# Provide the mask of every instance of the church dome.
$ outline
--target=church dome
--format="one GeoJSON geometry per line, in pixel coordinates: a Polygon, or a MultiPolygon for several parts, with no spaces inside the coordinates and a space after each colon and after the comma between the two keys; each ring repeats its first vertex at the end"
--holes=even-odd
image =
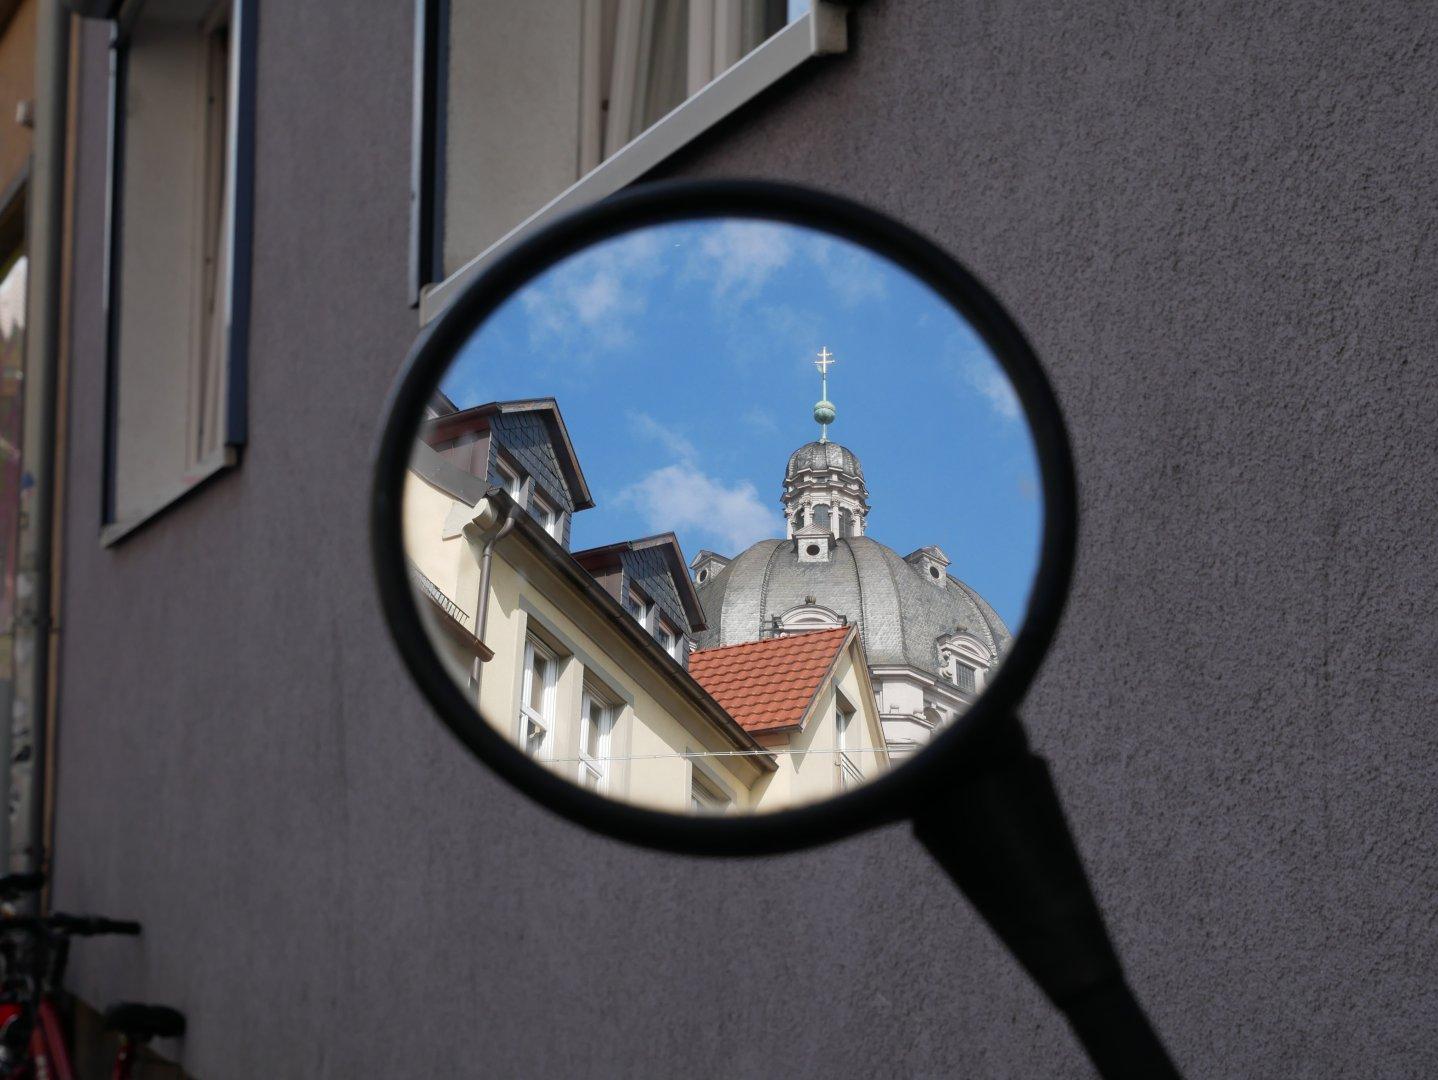
{"type": "Polygon", "coordinates": [[[793,481],[801,472],[840,471],[863,479],[863,471],[857,456],[847,448],[837,443],[817,440],[803,445],[790,456],[785,475],[786,482],[793,481]]]}
{"type": "MultiPolygon", "coordinates": [[[[838,538],[830,557],[823,561],[804,561],[792,540],[762,540],[744,551],[698,589],[708,628],[695,642],[700,649],[751,641],[774,632],[776,622],[797,609],[823,607],[858,624],[870,666],[905,666],[936,674],[942,672],[939,643],[962,629],[976,638],[997,655],[1006,650],[1010,632],[995,611],[971,588],[947,573],[935,582],[889,547],[862,535],[838,538]]],[[[832,443],[810,443],[796,457],[817,447],[823,453],[834,451],[853,461],[853,455],[832,443]]]]}

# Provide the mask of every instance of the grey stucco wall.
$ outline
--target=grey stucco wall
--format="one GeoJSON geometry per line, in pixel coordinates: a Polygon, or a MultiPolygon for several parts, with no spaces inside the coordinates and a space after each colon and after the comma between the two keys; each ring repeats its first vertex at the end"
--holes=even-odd
{"type": "MultiPolygon", "coordinates": [[[[1068,618],[1024,713],[1057,778],[1132,979],[1191,1077],[1419,1077],[1437,1074],[1434,899],[1438,878],[1435,621],[1438,464],[1434,20],[1410,4],[871,3],[856,11],[851,55],[811,66],[685,157],[673,172],[805,179],[876,204],[937,237],[987,281],[1034,338],[1070,418],[1082,484],[1082,550],[1068,618]]],[[[105,30],[84,32],[55,877],[58,904],[143,919],[145,938],[77,946],[73,982],[90,1002],[149,997],[181,1006],[192,1020],[182,1059],[197,1076],[713,1075],[1079,1077],[1088,1074],[1068,1033],[901,827],[789,858],[708,863],[630,850],[549,818],[466,759],[420,704],[386,639],[369,579],[365,535],[366,454],[386,387],[416,328],[405,303],[410,4],[263,5],[250,441],[243,465],[113,550],[98,547],[105,30]]]]}

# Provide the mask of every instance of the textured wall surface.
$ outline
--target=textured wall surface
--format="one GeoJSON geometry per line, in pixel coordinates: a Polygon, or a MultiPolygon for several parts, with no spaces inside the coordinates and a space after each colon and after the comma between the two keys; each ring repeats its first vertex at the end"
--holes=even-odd
{"type": "MultiPolygon", "coordinates": [[[[1191,1077],[1423,1077],[1438,1074],[1436,739],[1438,531],[1438,259],[1438,25],[1413,4],[1042,4],[871,1],[855,12],[852,53],[809,66],[685,155],[671,172],[804,179],[872,202],[936,237],[992,285],[1047,359],[1076,441],[1084,513],[1077,580],[1064,628],[1025,708],[1036,741],[1050,757],[1131,977],[1191,1077]]],[[[1071,1037],[902,827],[783,859],[703,862],[630,850],[550,818],[471,763],[426,712],[386,639],[369,577],[365,531],[366,456],[385,390],[416,328],[405,298],[411,4],[264,5],[261,22],[250,444],[242,465],[112,550],[98,547],[105,29],[84,36],[56,878],[58,903],[143,919],[143,941],[88,941],[75,950],[74,982],[86,999],[160,998],[191,1016],[183,1062],[200,1077],[801,1075],[1088,1076],[1071,1037]]]]}

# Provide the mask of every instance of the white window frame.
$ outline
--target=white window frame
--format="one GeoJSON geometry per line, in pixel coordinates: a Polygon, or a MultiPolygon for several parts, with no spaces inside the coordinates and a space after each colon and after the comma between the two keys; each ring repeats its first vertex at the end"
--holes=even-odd
{"type": "Polygon", "coordinates": [[[546,496],[536,489],[531,495],[530,504],[531,513],[549,535],[557,541],[562,541],[563,511],[546,496]]]}
{"type": "Polygon", "coordinates": [[[610,749],[617,708],[612,696],[601,690],[586,677],[581,698],[581,706],[578,729],[578,746],[576,755],[579,759],[578,778],[580,785],[599,792],[607,790],[610,778],[610,749]],[[592,723],[591,706],[598,704],[602,712],[599,722],[600,726],[597,741],[597,757],[591,757],[585,751],[587,730],[592,723]]]}
{"type": "Polygon", "coordinates": [[[510,465],[501,457],[496,454],[495,469],[501,480],[501,486],[517,504],[523,505],[524,482],[525,478],[521,471],[510,465]]]}
{"type": "Polygon", "coordinates": [[[857,709],[848,702],[841,693],[836,692],[834,703],[836,766],[839,776],[839,787],[843,790],[864,782],[863,768],[850,756],[849,731],[858,713],[857,709]]]}
{"type": "Polygon", "coordinates": [[[640,589],[631,585],[627,593],[628,598],[624,605],[626,610],[647,632],[651,631],[655,609],[655,604],[640,589]],[[640,610],[636,613],[630,605],[637,606],[640,610]]]}
{"type": "Polygon", "coordinates": [[[689,783],[689,805],[691,812],[698,813],[720,815],[727,813],[734,805],[732,797],[722,786],[705,774],[703,770],[691,761],[689,783]]]}
{"type": "Polygon", "coordinates": [[[521,750],[530,756],[543,761],[553,756],[558,672],[558,657],[531,634],[526,636],[519,714],[518,742],[521,750]],[[536,654],[548,661],[542,693],[544,698],[537,709],[529,699],[533,684],[533,671],[536,654]],[[536,751],[530,749],[534,726],[542,731],[536,751]]]}
{"type": "MultiPolygon", "coordinates": [[[[573,209],[593,203],[633,183],[796,68],[815,57],[845,53],[848,48],[846,7],[831,0],[813,0],[812,9],[779,31],[499,239],[439,283],[420,288],[419,324],[426,325],[482,270],[536,230],[573,209]]],[[[414,141],[416,155],[425,152],[424,140],[418,133],[414,141]]],[[[417,162],[413,174],[420,177],[423,163],[417,162]]],[[[416,191],[416,203],[431,193],[416,191]]]]}
{"type": "Polygon", "coordinates": [[[684,651],[686,639],[685,635],[666,618],[661,614],[656,614],[653,619],[653,635],[665,652],[683,666],[685,659],[684,651]]]}

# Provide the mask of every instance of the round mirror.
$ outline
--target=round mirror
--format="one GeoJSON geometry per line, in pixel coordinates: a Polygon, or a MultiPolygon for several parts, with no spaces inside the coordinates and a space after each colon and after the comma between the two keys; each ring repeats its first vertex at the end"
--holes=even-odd
{"type": "Polygon", "coordinates": [[[1067,583],[1074,533],[1071,468],[1062,423],[1042,373],[1017,328],[973,278],[931,244],[881,216],[831,196],[767,183],[704,183],[641,188],[568,218],[520,243],[472,281],[416,346],[396,389],[379,451],[374,502],[375,553],[386,613],[410,668],[445,721],[467,746],[516,784],[579,822],[647,844],[715,851],[787,848],[902,815],[914,797],[981,749],[984,730],[1010,716],[1051,635],[1067,583]]]}

